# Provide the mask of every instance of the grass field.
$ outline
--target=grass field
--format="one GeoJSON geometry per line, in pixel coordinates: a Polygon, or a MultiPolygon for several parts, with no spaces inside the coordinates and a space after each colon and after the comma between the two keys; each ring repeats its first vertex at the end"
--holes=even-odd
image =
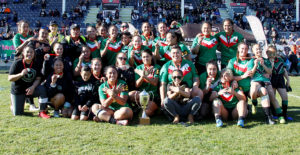
{"type": "Polygon", "coordinates": [[[286,124],[278,124],[271,126],[265,124],[262,110],[260,107],[257,115],[246,118],[246,128],[238,128],[235,121],[226,123],[224,128],[216,128],[214,120],[208,120],[200,122],[188,127],[170,124],[163,116],[157,116],[151,119],[152,124],[148,126],[140,126],[134,123],[130,126],[120,126],[103,123],[73,121],[65,118],[53,118],[46,120],[37,117],[37,113],[33,113],[27,112],[26,116],[13,117],[9,109],[10,97],[10,84],[7,80],[7,74],[0,74],[0,150],[0,154],[300,154],[300,107],[299,103],[300,99],[300,78],[291,77],[291,83],[293,91],[289,97],[289,107],[288,114],[295,120],[286,124]]]}

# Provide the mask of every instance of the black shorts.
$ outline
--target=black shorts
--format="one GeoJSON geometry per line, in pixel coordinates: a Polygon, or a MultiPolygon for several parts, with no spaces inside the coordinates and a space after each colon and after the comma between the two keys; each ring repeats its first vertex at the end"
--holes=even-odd
{"type": "Polygon", "coordinates": [[[275,75],[277,74],[272,74],[271,79],[271,81],[272,87],[277,89],[278,88],[286,88],[285,82],[283,74],[279,74],[275,75]]]}
{"type": "Polygon", "coordinates": [[[208,103],[210,102],[209,99],[212,93],[212,91],[209,91],[208,93],[204,95],[203,100],[203,102],[208,103]]]}
{"type": "Polygon", "coordinates": [[[227,109],[228,115],[228,120],[233,120],[232,115],[232,113],[235,108],[236,107],[232,108],[226,108],[225,106],[226,111],[227,109]]]}
{"type": "Polygon", "coordinates": [[[195,66],[198,73],[198,75],[200,75],[205,72],[206,72],[206,66],[202,65],[198,63],[195,63],[195,66]]]}
{"type": "Polygon", "coordinates": [[[270,82],[258,81],[257,82],[262,86],[260,87],[265,87],[271,84],[270,82]]]}

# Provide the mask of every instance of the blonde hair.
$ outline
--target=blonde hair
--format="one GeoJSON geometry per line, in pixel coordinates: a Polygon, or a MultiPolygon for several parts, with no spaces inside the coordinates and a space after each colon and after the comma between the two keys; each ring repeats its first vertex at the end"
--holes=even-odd
{"type": "Polygon", "coordinates": [[[229,76],[230,76],[231,82],[233,78],[233,73],[231,69],[225,68],[221,70],[220,76],[223,77],[224,74],[225,76],[225,74],[229,76]]]}
{"type": "Polygon", "coordinates": [[[27,24],[29,28],[29,22],[28,22],[25,20],[19,20],[21,21],[17,22],[18,33],[20,33],[22,23],[23,24],[27,24]]]}

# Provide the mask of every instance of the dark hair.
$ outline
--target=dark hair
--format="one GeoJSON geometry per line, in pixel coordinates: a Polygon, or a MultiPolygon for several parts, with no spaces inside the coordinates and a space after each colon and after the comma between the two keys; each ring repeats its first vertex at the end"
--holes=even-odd
{"type": "Polygon", "coordinates": [[[91,72],[91,68],[87,65],[86,65],[82,67],[81,71],[84,71],[91,72]]]}
{"type": "Polygon", "coordinates": [[[64,67],[64,62],[62,58],[60,57],[55,57],[53,60],[52,67],[54,70],[54,64],[58,61],[62,62],[62,63],[64,67]]]}
{"type": "Polygon", "coordinates": [[[223,26],[226,21],[227,21],[231,23],[231,25],[234,25],[234,23],[232,19],[228,18],[224,19],[222,24],[223,26]]]}
{"type": "Polygon", "coordinates": [[[94,61],[99,61],[102,65],[102,62],[100,58],[93,58],[91,61],[92,64],[94,61]]]}
{"type": "Polygon", "coordinates": [[[151,60],[151,65],[155,66],[154,65],[156,64],[156,60],[154,58],[151,50],[150,49],[146,49],[141,51],[141,56],[142,54],[143,53],[147,53],[148,54],[152,57],[151,60]]]}
{"type": "Polygon", "coordinates": [[[18,33],[20,33],[20,27],[22,24],[23,23],[27,24],[29,27],[29,22],[25,20],[21,20],[17,22],[18,33]]]}
{"type": "Polygon", "coordinates": [[[86,29],[90,28],[94,28],[96,31],[96,27],[91,25],[89,25],[89,27],[88,25],[86,29]]]}
{"type": "Polygon", "coordinates": [[[202,21],[201,27],[201,29],[203,25],[206,24],[208,24],[212,29],[212,23],[208,21],[204,21],[203,23],[202,21]]]}
{"type": "Polygon", "coordinates": [[[173,49],[177,49],[181,51],[182,52],[181,48],[179,48],[181,47],[177,45],[173,45],[172,47],[171,45],[171,51],[173,49]]]}
{"type": "Polygon", "coordinates": [[[101,27],[105,27],[103,28],[107,29],[107,25],[104,23],[97,23],[96,25],[96,29],[100,28],[101,27]]]}
{"type": "Polygon", "coordinates": [[[117,73],[118,75],[118,71],[116,67],[111,65],[110,65],[106,67],[105,66],[104,73],[105,77],[108,71],[109,68],[110,70],[110,68],[114,69],[117,73]]]}
{"type": "Polygon", "coordinates": [[[181,42],[179,41],[183,41],[183,37],[182,36],[179,32],[171,31],[172,32],[168,32],[167,35],[170,33],[174,39],[175,36],[177,40],[177,43],[181,42]]]}
{"type": "Polygon", "coordinates": [[[217,62],[214,60],[210,60],[210,61],[206,63],[206,69],[209,65],[213,65],[217,67],[218,68],[217,62]]]}
{"type": "Polygon", "coordinates": [[[121,33],[121,36],[125,35],[126,36],[130,38],[131,40],[132,38],[132,36],[130,32],[125,32],[121,33]]]}
{"type": "Polygon", "coordinates": [[[116,64],[118,64],[118,60],[117,62],[118,57],[120,54],[124,54],[128,60],[127,54],[122,52],[118,52],[120,53],[117,53],[116,58],[115,56],[116,60],[115,66],[119,66],[116,64]]]}

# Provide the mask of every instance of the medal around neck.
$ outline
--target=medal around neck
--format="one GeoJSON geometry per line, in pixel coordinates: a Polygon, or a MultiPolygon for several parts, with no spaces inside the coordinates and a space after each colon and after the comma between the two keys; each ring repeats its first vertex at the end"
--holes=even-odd
{"type": "Polygon", "coordinates": [[[147,105],[149,102],[150,97],[149,93],[148,93],[144,90],[139,94],[140,104],[140,105],[142,109],[142,114],[140,115],[139,124],[142,125],[149,125],[150,123],[150,119],[146,114],[145,110],[147,106],[147,105]]]}

